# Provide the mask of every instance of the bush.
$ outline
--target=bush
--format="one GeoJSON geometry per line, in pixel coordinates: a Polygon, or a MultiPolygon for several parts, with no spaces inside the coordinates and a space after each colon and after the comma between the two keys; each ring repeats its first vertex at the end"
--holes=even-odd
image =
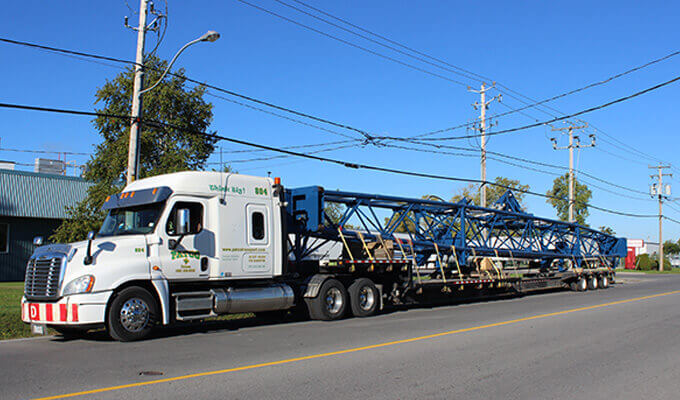
{"type": "Polygon", "coordinates": [[[657,263],[653,260],[652,260],[648,254],[641,254],[636,257],[636,269],[638,270],[645,271],[649,271],[655,269],[657,269],[657,263]]]}
{"type": "MultiPolygon", "coordinates": [[[[658,270],[659,268],[658,256],[654,253],[651,257],[647,254],[641,254],[636,257],[636,269],[642,271],[658,270]]],[[[668,258],[664,257],[664,271],[668,271],[672,269],[672,266],[668,258]]]]}

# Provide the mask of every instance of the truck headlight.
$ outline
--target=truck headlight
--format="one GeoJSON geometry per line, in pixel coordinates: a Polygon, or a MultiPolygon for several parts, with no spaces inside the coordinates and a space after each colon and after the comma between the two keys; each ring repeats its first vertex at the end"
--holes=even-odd
{"type": "Polygon", "coordinates": [[[86,293],[90,292],[92,290],[95,280],[94,276],[90,275],[86,275],[75,279],[68,283],[64,289],[63,295],[86,293]]]}

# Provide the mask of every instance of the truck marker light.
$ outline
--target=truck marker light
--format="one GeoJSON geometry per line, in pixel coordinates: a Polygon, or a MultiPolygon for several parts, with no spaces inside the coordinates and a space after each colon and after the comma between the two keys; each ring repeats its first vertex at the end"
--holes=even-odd
{"type": "Polygon", "coordinates": [[[274,180],[274,184],[276,185],[280,185],[281,183],[281,178],[279,177],[275,177],[274,180]]]}
{"type": "Polygon", "coordinates": [[[152,192],[152,195],[155,195],[158,189],[159,188],[154,188],[152,192]]]}
{"type": "Polygon", "coordinates": [[[160,267],[156,266],[153,266],[152,269],[156,271],[160,271],[160,267]]]}
{"type": "Polygon", "coordinates": [[[107,196],[106,200],[104,201],[107,202],[109,201],[111,196],[107,196]]]}
{"type": "Polygon", "coordinates": [[[135,192],[133,192],[135,191],[131,192],[129,197],[134,197],[135,192]]]}

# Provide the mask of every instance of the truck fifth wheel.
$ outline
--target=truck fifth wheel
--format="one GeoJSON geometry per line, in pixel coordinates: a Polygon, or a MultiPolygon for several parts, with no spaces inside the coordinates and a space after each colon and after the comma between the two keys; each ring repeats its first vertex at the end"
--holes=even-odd
{"type": "Polygon", "coordinates": [[[297,307],[306,311],[312,319],[335,320],[346,316],[369,317],[387,305],[437,301],[482,295],[565,287],[577,291],[604,289],[615,279],[613,269],[626,253],[626,241],[583,226],[537,217],[522,210],[510,190],[489,208],[475,206],[465,200],[455,203],[383,195],[323,190],[320,186],[285,189],[280,180],[217,172],[183,172],[141,179],[127,186],[122,193],[108,197],[103,207],[108,213],[98,233],[91,232],[87,241],[69,244],[49,244],[38,247],[28,262],[21,318],[39,332],[48,326],[71,336],[92,328],[105,327],[112,338],[125,342],[145,338],[153,328],[180,321],[199,320],[223,314],[249,312],[271,314],[297,307]]]}

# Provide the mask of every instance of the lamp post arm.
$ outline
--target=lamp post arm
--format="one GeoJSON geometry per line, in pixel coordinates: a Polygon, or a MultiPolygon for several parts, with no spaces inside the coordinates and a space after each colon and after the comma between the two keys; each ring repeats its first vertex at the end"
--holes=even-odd
{"type": "Polygon", "coordinates": [[[147,88],[140,91],[140,95],[153,89],[158,86],[167,74],[179,56],[186,48],[203,40],[203,38],[198,38],[184,45],[175,55],[171,61],[168,66],[163,72],[161,76],[155,84],[147,88]]]}

